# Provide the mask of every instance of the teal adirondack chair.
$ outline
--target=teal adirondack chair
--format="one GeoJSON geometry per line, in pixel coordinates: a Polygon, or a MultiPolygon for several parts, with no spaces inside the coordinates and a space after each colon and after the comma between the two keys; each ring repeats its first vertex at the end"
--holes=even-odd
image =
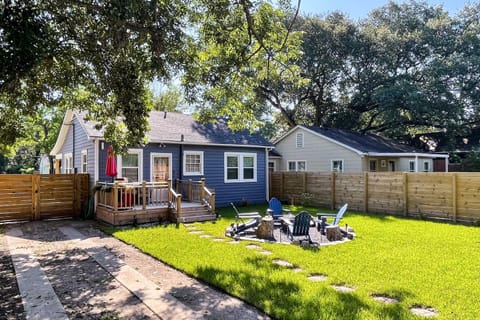
{"type": "Polygon", "coordinates": [[[302,236],[312,244],[312,241],[309,233],[311,217],[309,213],[305,211],[301,211],[295,218],[294,221],[287,224],[287,236],[293,241],[294,237],[302,236]]]}

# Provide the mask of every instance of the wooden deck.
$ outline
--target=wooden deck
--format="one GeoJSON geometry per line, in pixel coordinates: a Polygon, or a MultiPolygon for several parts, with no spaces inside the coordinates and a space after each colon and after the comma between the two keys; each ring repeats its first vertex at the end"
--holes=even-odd
{"type": "MultiPolygon", "coordinates": [[[[211,221],[216,219],[215,208],[214,204],[215,198],[214,193],[205,188],[204,181],[197,186],[198,192],[190,194],[185,194],[188,201],[184,201],[181,194],[177,193],[172,187],[171,182],[159,183],[147,183],[147,182],[132,184],[119,183],[104,185],[97,192],[96,218],[100,220],[115,226],[128,225],[133,225],[168,221],[179,223],[184,223],[200,221],[211,221]]],[[[195,190],[195,185],[190,181],[190,185],[189,190],[195,190]]]]}

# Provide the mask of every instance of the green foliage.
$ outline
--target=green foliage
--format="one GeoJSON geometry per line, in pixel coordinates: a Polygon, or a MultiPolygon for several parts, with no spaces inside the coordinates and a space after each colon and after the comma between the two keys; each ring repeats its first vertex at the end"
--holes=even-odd
{"type": "MultiPolygon", "coordinates": [[[[298,246],[254,242],[273,254],[266,256],[246,247],[251,241],[241,241],[236,245],[228,244],[228,238],[223,242],[217,242],[188,233],[186,228],[173,225],[112,231],[115,236],[136,246],[143,251],[191,275],[218,287],[255,305],[277,319],[417,319],[407,310],[415,305],[431,306],[439,311],[438,319],[476,319],[478,313],[480,288],[472,285],[478,277],[479,252],[471,248],[478,246],[479,228],[383,216],[354,214],[348,211],[342,222],[354,227],[357,236],[353,241],[334,246],[324,246],[319,251],[306,250],[298,246]],[[373,300],[371,294],[384,294],[399,300],[398,304],[384,305],[373,300]],[[298,272],[272,264],[273,259],[283,259],[302,269],[298,272]],[[351,293],[340,293],[332,289],[330,285],[345,285],[356,289],[351,293]],[[329,276],[325,282],[311,282],[306,277],[311,274],[321,274],[329,276]]],[[[214,237],[224,237],[225,228],[234,222],[234,212],[229,208],[220,208],[222,219],[213,224],[209,223],[194,224],[197,228],[214,237]]],[[[243,210],[265,212],[266,206],[252,206],[243,210]]],[[[295,207],[297,211],[306,209],[312,213],[318,212],[315,208],[295,207]]]]}

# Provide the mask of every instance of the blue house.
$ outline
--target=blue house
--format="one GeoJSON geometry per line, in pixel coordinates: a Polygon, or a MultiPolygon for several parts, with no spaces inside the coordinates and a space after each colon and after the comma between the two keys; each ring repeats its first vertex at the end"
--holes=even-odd
{"type": "MultiPolygon", "coordinates": [[[[149,115],[150,131],[146,134],[149,142],[145,147],[128,149],[128,154],[116,156],[117,170],[116,184],[105,172],[109,144],[103,137],[103,132],[95,128],[96,122],[85,120],[86,113],[69,110],[66,114],[55,145],[50,154],[55,157],[55,173],[89,173],[91,186],[97,185],[99,190],[110,190],[117,187],[116,192],[126,193],[134,188],[132,199],[124,196],[97,198],[97,218],[104,208],[121,212],[132,211],[137,223],[139,215],[147,212],[152,202],[157,202],[155,208],[166,206],[168,210],[163,210],[160,216],[150,217],[144,221],[166,218],[178,218],[175,207],[179,194],[184,215],[181,221],[186,221],[187,205],[192,206],[192,202],[198,201],[203,206],[207,202],[205,197],[209,197],[211,214],[215,206],[226,206],[231,202],[252,204],[265,203],[268,199],[268,152],[273,146],[258,134],[251,134],[247,131],[235,132],[230,131],[223,120],[213,124],[202,124],[195,121],[192,116],[178,113],[153,111],[149,115]],[[127,208],[131,210],[120,210],[127,208]]],[[[109,219],[112,224],[126,224],[109,219]]]]}

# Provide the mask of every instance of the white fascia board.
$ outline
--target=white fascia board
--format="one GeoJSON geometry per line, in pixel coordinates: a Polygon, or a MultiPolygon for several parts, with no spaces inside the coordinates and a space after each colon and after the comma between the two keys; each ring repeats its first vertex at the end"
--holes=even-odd
{"type": "Polygon", "coordinates": [[[75,113],[71,110],[67,110],[63,119],[61,128],[57,137],[56,143],[50,152],[50,155],[55,156],[61,149],[64,143],[69,129],[69,125],[73,118],[74,114],[75,113]]]}
{"type": "Polygon", "coordinates": [[[295,127],[291,129],[280,137],[272,142],[272,144],[276,145],[277,144],[282,140],[288,136],[297,129],[300,128],[307,129],[302,126],[298,125],[295,126],[295,127]]]}

